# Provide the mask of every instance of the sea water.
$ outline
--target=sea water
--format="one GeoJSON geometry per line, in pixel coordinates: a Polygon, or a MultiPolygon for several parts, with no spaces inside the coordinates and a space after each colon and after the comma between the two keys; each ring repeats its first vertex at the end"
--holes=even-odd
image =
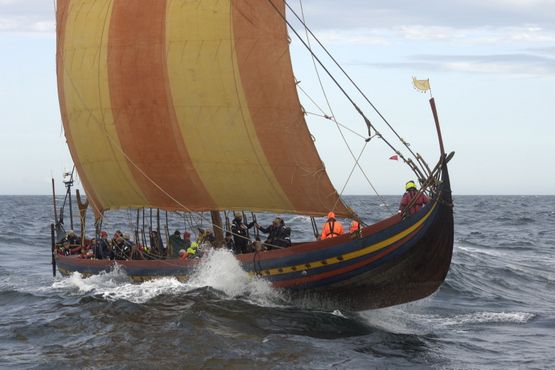
{"type": "MultiPolygon", "coordinates": [[[[341,369],[392,368],[554,368],[555,357],[555,196],[455,196],[455,241],[453,261],[446,281],[436,293],[426,299],[400,306],[361,312],[347,312],[297,306],[263,280],[250,278],[228,251],[209,252],[185,284],[170,277],[135,285],[119,270],[87,278],[77,274],[67,277],[52,277],[50,261],[50,226],[52,215],[49,197],[0,196],[0,368],[238,368],[289,369],[294,368],[341,369]]],[[[393,213],[399,197],[386,197],[385,202],[375,197],[347,197],[368,224],[393,213]]],[[[309,218],[300,216],[284,216],[296,241],[313,239],[309,218]]],[[[104,226],[112,233],[116,228],[133,233],[136,214],[119,211],[104,226]]],[[[171,229],[195,231],[189,219],[170,216],[171,229]]],[[[259,215],[260,223],[269,223],[274,215],[259,215]]]]}

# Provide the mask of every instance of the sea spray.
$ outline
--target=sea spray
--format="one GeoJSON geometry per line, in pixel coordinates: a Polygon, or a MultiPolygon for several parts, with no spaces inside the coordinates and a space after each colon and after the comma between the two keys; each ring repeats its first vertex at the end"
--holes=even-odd
{"type": "Polygon", "coordinates": [[[274,306],[282,302],[282,298],[277,290],[273,289],[268,281],[251,276],[241,268],[240,264],[233,254],[228,251],[220,249],[207,251],[187,281],[183,283],[172,277],[158,278],[138,284],[130,282],[128,276],[116,266],[112,271],[102,273],[85,278],[80,273],[74,273],[69,277],[60,279],[52,284],[52,288],[56,290],[68,291],[74,294],[88,294],[98,296],[110,300],[125,300],[135,303],[144,303],[160,295],[175,295],[184,294],[200,288],[209,287],[220,293],[223,299],[242,299],[254,304],[264,306],[274,306]]]}
{"type": "Polygon", "coordinates": [[[186,291],[185,287],[178,281],[174,278],[164,278],[156,279],[139,284],[132,283],[127,275],[117,266],[109,272],[105,272],[85,278],[80,273],[74,273],[70,276],[56,282],[51,286],[55,289],[68,290],[73,293],[80,294],[84,293],[100,297],[109,300],[126,300],[135,303],[144,303],[162,294],[176,294],[186,291]]]}
{"type": "Polygon", "coordinates": [[[277,290],[273,289],[268,281],[249,275],[241,266],[239,262],[231,252],[223,249],[209,250],[204,256],[202,260],[195,270],[187,283],[192,288],[210,287],[225,294],[229,298],[243,298],[255,304],[265,306],[272,306],[277,304],[282,298],[277,290]]]}

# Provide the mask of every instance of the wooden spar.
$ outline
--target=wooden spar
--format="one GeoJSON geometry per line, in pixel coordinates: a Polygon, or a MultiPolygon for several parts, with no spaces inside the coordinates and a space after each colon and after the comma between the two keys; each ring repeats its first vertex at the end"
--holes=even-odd
{"type": "MultiPolygon", "coordinates": [[[[257,220],[256,214],[253,212],[251,212],[251,216],[253,221],[255,224],[256,225],[258,225],[257,220]]],[[[260,234],[258,226],[256,226],[255,229],[255,237],[258,238],[260,237],[260,234]]]]}
{"type": "Polygon", "coordinates": [[[85,202],[82,202],[79,190],[77,188],[76,193],[76,197],[78,205],[80,217],[80,229],[81,241],[81,245],[84,245],[85,234],[86,214],[86,213],[89,203],[88,199],[85,200],[85,202]]]}
{"type": "Polygon", "coordinates": [[[52,191],[53,199],[54,217],[54,221],[57,225],[58,221],[57,206],[56,201],[55,186],[55,182],[53,177],[52,179],[52,191]]]}
{"type": "Polygon", "coordinates": [[[73,219],[72,200],[71,190],[71,186],[68,186],[67,194],[68,196],[70,217],[70,229],[73,230],[74,228],[73,219]]]}
{"type": "Polygon", "coordinates": [[[56,275],[56,260],[55,256],[56,250],[55,231],[55,227],[54,224],[51,224],[51,245],[52,271],[54,278],[56,275]]]}
{"type": "Polygon", "coordinates": [[[159,236],[160,234],[160,209],[157,209],[156,218],[157,223],[157,227],[156,229],[159,236]]]}
{"type": "Polygon", "coordinates": [[[224,238],[223,232],[222,219],[219,211],[210,211],[212,222],[214,235],[216,239],[218,247],[223,242],[224,238]]]}
{"type": "Polygon", "coordinates": [[[166,256],[170,256],[170,249],[171,251],[169,239],[170,233],[169,235],[168,218],[168,213],[169,212],[165,211],[165,225],[164,227],[166,239],[165,247],[166,245],[166,256]]]}
{"type": "Polygon", "coordinates": [[[224,211],[224,213],[226,224],[226,231],[232,232],[231,231],[231,226],[230,219],[229,219],[227,211],[224,211]]]}
{"type": "MultiPolygon", "coordinates": [[[[100,239],[101,230],[102,222],[102,218],[97,216],[95,212],[95,224],[94,222],[95,228],[95,237],[97,241],[97,244],[100,239]]],[[[98,243],[97,246],[99,245],[98,243]]]]}
{"type": "Polygon", "coordinates": [[[145,230],[145,210],[146,209],[142,208],[142,240],[143,246],[145,246],[147,245],[146,241],[145,230]]]}
{"type": "Polygon", "coordinates": [[[149,240],[151,245],[149,246],[152,248],[154,248],[154,245],[152,245],[152,241],[153,241],[152,237],[153,225],[153,221],[152,216],[153,218],[152,212],[152,208],[150,208],[149,211],[149,240]]]}
{"type": "Polygon", "coordinates": [[[315,219],[312,215],[311,218],[311,223],[314,235],[316,240],[318,240],[320,237],[319,230],[315,219]]]}
{"type": "MultiPolygon", "coordinates": [[[[246,225],[248,225],[248,219],[247,221],[246,215],[244,211],[242,211],[243,223],[246,225]]],[[[248,227],[246,229],[247,238],[250,239],[250,235],[248,227]]]]}
{"type": "Polygon", "coordinates": [[[436,107],[434,98],[433,97],[429,100],[432,111],[434,118],[435,123],[440,147],[440,150],[442,158],[445,156],[445,152],[444,147],[441,131],[440,124],[436,107]]]}
{"type": "Polygon", "coordinates": [[[138,208],[136,211],[136,223],[135,238],[135,242],[136,244],[140,244],[140,238],[139,240],[140,233],[139,233],[140,215],[140,211],[138,208]]]}

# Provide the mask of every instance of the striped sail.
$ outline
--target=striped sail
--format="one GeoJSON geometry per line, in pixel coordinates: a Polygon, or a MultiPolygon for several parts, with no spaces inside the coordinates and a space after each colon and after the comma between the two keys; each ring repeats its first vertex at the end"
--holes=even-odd
{"type": "MultiPolygon", "coordinates": [[[[89,198],[99,212],[107,209],[152,207],[174,210],[248,210],[321,215],[332,209],[340,216],[353,216],[352,211],[344,205],[330,181],[309,133],[297,95],[290,58],[286,25],[268,1],[244,0],[57,0],[57,69],[60,106],[65,133],[72,157],[89,198]]],[[[284,12],[284,1],[273,1],[284,12]]]]}

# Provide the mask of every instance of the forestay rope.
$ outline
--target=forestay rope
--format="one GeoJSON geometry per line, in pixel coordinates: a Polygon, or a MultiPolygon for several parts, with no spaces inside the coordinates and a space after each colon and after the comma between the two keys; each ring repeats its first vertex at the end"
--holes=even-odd
{"type": "MultiPolygon", "coordinates": [[[[369,138],[370,136],[370,129],[374,130],[378,137],[382,139],[384,143],[392,149],[415,173],[419,177],[419,173],[414,168],[416,165],[410,159],[406,159],[401,152],[394,147],[376,128],[371,122],[329,70],[287,19],[285,15],[277,7],[272,0],[267,0],[277,13],[284,21],[299,40],[326,73],[333,82],[361,116],[364,120],[369,130],[369,138]]],[[[319,40],[293,8],[284,0],[285,5],[303,26],[306,30],[316,41],[334,63],[379,116],[411,154],[415,157],[417,156],[412,150],[407,142],[402,138],[398,134],[395,130],[377,108],[370,100],[331,54],[319,40]]]]}
{"type": "MultiPolygon", "coordinates": [[[[381,203],[385,205],[389,212],[392,212],[387,205],[387,203],[379,193],[360,164],[360,159],[368,143],[372,137],[369,125],[368,127],[368,138],[361,135],[341,124],[337,121],[336,116],[324,87],[320,73],[317,66],[315,54],[313,53],[309,34],[309,30],[306,24],[302,0],[298,0],[301,8],[302,21],[305,31],[308,47],[310,51],[315,72],[323,95],[330,113],[330,115],[326,115],[323,109],[303,90],[300,85],[299,88],[313,103],[323,114],[323,117],[330,120],[335,123],[340,135],[355,163],[339,195],[341,198],[357,166],[374,192],[380,199],[381,203]],[[365,144],[358,157],[356,157],[345,136],[341,127],[341,126],[352,132],[354,132],[365,140],[365,144]]],[[[339,197],[337,198],[332,210],[334,211],[339,201],[339,197]]]]}

